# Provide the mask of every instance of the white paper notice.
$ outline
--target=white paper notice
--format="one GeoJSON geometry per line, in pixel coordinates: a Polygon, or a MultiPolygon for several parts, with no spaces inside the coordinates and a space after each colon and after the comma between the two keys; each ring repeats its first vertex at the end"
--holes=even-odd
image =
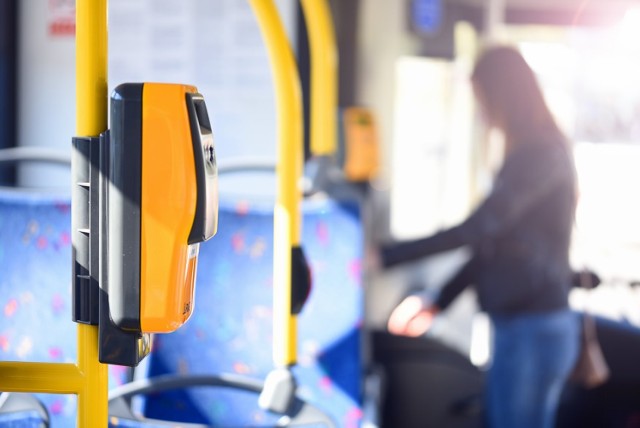
{"type": "MultiPolygon", "coordinates": [[[[109,86],[111,90],[118,84],[126,82],[169,82],[195,85],[205,97],[214,132],[217,152],[220,159],[239,156],[258,156],[275,157],[276,132],[275,103],[270,66],[260,31],[248,1],[236,0],[109,0],[109,86]]],[[[288,2],[280,9],[287,27],[292,28],[296,3],[288,2]]]]}

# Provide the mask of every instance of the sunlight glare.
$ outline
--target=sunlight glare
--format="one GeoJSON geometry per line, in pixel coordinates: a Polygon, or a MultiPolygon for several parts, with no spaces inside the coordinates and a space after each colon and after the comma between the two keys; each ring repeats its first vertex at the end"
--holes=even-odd
{"type": "Polygon", "coordinates": [[[630,50],[636,51],[640,50],[640,46],[638,45],[637,40],[640,39],[640,8],[630,8],[626,13],[621,23],[619,24],[617,29],[619,41],[621,45],[630,50]]]}

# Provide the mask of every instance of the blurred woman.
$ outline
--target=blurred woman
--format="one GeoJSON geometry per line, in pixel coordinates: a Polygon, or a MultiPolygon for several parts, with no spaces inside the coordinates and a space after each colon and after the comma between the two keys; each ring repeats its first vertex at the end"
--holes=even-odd
{"type": "Polygon", "coordinates": [[[428,330],[435,315],[446,308],[470,282],[475,286],[481,308],[489,314],[494,326],[494,354],[487,381],[486,414],[489,428],[553,428],[561,390],[573,367],[579,351],[579,319],[568,309],[568,294],[571,282],[569,251],[576,201],[575,169],[568,142],[552,117],[533,72],[519,52],[511,47],[501,46],[488,49],[479,57],[472,75],[473,89],[484,119],[489,127],[496,128],[504,134],[504,159],[489,195],[464,222],[427,238],[385,246],[381,250],[382,265],[389,267],[462,246],[470,246],[474,255],[455,280],[446,285],[434,303],[429,303],[416,296],[409,297],[394,310],[387,326],[392,333],[417,336],[428,330]]]}

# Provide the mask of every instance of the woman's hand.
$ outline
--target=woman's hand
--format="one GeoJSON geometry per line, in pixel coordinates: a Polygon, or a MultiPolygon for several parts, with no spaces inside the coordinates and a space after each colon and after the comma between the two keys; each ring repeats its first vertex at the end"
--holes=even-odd
{"type": "Polygon", "coordinates": [[[388,322],[388,329],[392,334],[416,337],[424,334],[429,330],[433,322],[434,317],[438,314],[439,310],[435,305],[427,306],[421,297],[413,295],[406,298],[393,310],[388,322]]]}

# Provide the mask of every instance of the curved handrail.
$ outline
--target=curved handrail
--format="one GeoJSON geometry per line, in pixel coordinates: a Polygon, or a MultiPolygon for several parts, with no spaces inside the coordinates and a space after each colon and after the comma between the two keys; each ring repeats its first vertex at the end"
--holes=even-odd
{"type": "MultiPolygon", "coordinates": [[[[134,414],[126,403],[127,400],[137,395],[162,392],[163,391],[196,387],[223,387],[242,390],[253,393],[261,393],[264,387],[263,382],[255,379],[233,374],[223,374],[218,376],[210,375],[164,375],[132,382],[112,389],[109,393],[109,404],[111,416],[159,424],[163,424],[168,422],[142,418],[134,414]]],[[[328,428],[336,427],[334,421],[318,408],[295,396],[291,410],[277,422],[277,426],[302,426],[322,424],[328,428]]],[[[186,428],[208,428],[208,426],[200,424],[179,423],[186,428]]]]}
{"type": "Polygon", "coordinates": [[[154,393],[165,390],[180,389],[187,387],[208,386],[212,387],[221,386],[233,386],[248,391],[257,393],[261,392],[263,385],[262,381],[236,375],[226,375],[164,375],[151,378],[142,379],[124,384],[109,391],[108,396],[110,401],[119,398],[128,398],[141,394],[154,393]]]}
{"type": "Polygon", "coordinates": [[[272,0],[248,0],[252,6],[267,47],[275,84],[278,140],[277,157],[277,192],[274,216],[274,331],[281,334],[274,334],[273,356],[276,367],[287,367],[297,363],[297,320],[295,315],[291,313],[291,281],[292,249],[300,245],[301,225],[300,205],[302,197],[300,185],[302,175],[303,151],[303,121],[300,82],[295,59],[277,9],[272,0]]]}
{"type": "Polygon", "coordinates": [[[217,164],[219,175],[230,173],[241,172],[262,171],[269,172],[276,172],[277,162],[275,159],[267,158],[258,158],[260,157],[250,158],[240,157],[238,158],[234,158],[219,160],[217,164]]]}
{"type": "Polygon", "coordinates": [[[71,166],[71,157],[68,151],[64,151],[41,147],[17,147],[15,148],[10,148],[0,149],[0,163],[9,162],[13,163],[20,162],[39,162],[57,164],[64,166],[71,166]]]}

